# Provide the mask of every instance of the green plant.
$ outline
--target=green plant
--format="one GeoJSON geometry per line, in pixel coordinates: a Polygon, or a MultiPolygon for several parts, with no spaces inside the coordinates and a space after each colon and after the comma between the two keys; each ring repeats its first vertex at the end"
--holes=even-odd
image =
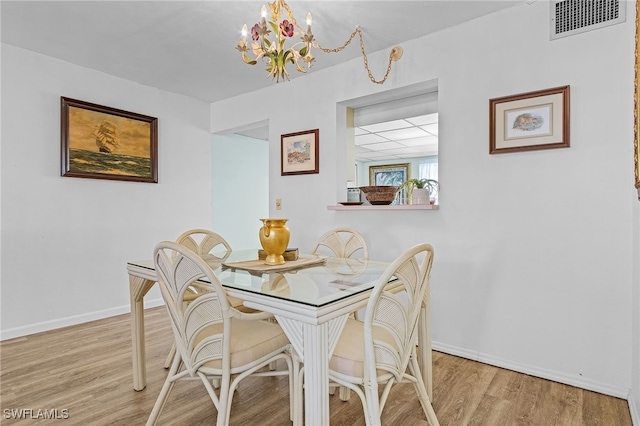
{"type": "Polygon", "coordinates": [[[435,190],[439,190],[439,184],[437,180],[424,178],[420,179],[412,178],[414,179],[409,179],[405,181],[401,184],[401,188],[405,189],[410,196],[413,189],[428,189],[431,194],[435,190]]]}

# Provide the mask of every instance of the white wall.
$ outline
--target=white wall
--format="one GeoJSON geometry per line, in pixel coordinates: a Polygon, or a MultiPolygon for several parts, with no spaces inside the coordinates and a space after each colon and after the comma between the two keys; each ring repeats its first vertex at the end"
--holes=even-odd
{"type": "MultiPolygon", "coordinates": [[[[126,262],[130,260],[151,259],[154,244],[163,239],[174,239],[187,228],[211,226],[209,105],[200,101],[162,91],[3,44],[2,49],[2,291],[2,339],[23,335],[129,311],[129,289],[126,262]],[[154,184],[60,177],[60,99],[64,96],[159,118],[159,184],[154,184]]],[[[161,296],[154,288],[147,298],[152,302],[161,296]]]]}
{"type": "Polygon", "coordinates": [[[224,237],[233,248],[245,248],[260,247],[258,232],[262,225],[259,219],[268,217],[269,211],[268,201],[269,187],[269,145],[266,141],[237,135],[223,136],[214,134],[212,149],[212,229],[224,237]]]}
{"type": "Polygon", "coordinates": [[[639,201],[633,211],[633,232],[634,240],[633,244],[634,262],[633,270],[632,291],[633,295],[632,302],[632,372],[631,376],[632,380],[632,393],[629,400],[633,423],[635,425],[640,425],[640,254],[640,188],[638,194],[639,201]]]}
{"type": "MultiPolygon", "coordinates": [[[[415,243],[426,241],[435,245],[436,257],[432,276],[433,334],[437,349],[626,398],[632,386],[632,306],[631,298],[639,252],[633,244],[637,205],[633,183],[633,79],[634,25],[632,4],[628,6],[626,23],[549,42],[549,2],[523,4],[454,28],[402,44],[404,55],[383,87],[370,83],[359,59],[254,93],[212,104],[212,132],[266,119],[270,122],[270,206],[275,198],[283,199],[283,210],[276,215],[289,218],[292,244],[304,250],[326,229],[339,225],[356,227],[366,235],[374,258],[390,260],[415,243]],[[346,198],[343,132],[335,122],[344,120],[337,102],[433,79],[438,79],[440,129],[440,209],[436,211],[328,211],[326,207],[346,198]],[[491,98],[571,84],[571,148],[496,155],[488,155],[488,103],[491,98]],[[320,128],[320,174],[280,177],[280,134],[320,128]],[[286,106],[247,111],[244,105],[268,98],[268,104],[286,106]]],[[[389,52],[370,54],[369,63],[380,75],[389,52]]],[[[256,66],[256,78],[264,78],[264,71],[256,66]]]]}

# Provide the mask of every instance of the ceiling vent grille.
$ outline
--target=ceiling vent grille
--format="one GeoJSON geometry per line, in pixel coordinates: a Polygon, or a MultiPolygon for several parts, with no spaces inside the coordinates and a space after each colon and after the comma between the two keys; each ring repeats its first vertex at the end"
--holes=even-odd
{"type": "Polygon", "coordinates": [[[552,40],[624,22],[626,18],[625,13],[625,5],[626,1],[614,0],[553,0],[551,3],[551,30],[550,39],[552,40]]]}

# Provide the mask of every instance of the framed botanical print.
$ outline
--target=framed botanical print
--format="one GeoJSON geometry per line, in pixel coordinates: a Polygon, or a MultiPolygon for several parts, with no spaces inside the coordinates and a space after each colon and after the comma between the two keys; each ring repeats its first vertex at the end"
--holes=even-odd
{"type": "Polygon", "coordinates": [[[489,107],[490,115],[490,154],[569,147],[570,119],[569,86],[563,86],[554,88],[491,99],[489,107]]]}

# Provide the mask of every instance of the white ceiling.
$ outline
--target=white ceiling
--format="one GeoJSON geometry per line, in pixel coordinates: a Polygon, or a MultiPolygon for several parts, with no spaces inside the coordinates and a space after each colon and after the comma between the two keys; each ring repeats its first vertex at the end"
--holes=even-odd
{"type": "MultiPolygon", "coordinates": [[[[259,20],[261,6],[268,1],[245,0],[241,1],[11,1],[1,0],[0,9],[2,42],[153,87],[211,102],[250,92],[276,83],[269,79],[262,64],[251,66],[244,64],[236,48],[242,25],[246,23],[250,27],[259,20]]],[[[519,4],[525,0],[365,1],[300,1],[292,0],[287,2],[301,23],[308,12],[313,14],[313,32],[317,42],[324,47],[337,47],[342,45],[357,25],[363,30],[367,53],[387,49],[407,41],[519,4]]],[[[437,154],[437,113],[433,124],[410,120],[395,120],[396,129],[387,129],[383,132],[373,126],[358,127],[356,139],[356,160],[361,161],[378,161],[437,154]]],[[[316,61],[310,72],[314,72],[347,60],[362,57],[357,39],[341,52],[333,55],[315,51],[316,61]]],[[[268,127],[243,131],[246,136],[268,139],[268,127]]],[[[379,64],[370,61],[371,68],[384,70],[387,62],[379,64]]],[[[304,74],[293,72],[291,78],[304,78],[304,74]]]]}
{"type": "MultiPolygon", "coordinates": [[[[236,48],[243,23],[249,26],[258,21],[261,7],[266,1],[41,1],[9,1],[1,0],[1,42],[40,53],[146,85],[212,102],[253,91],[276,83],[268,79],[263,65],[250,66],[243,63],[236,48]]],[[[404,42],[518,4],[525,0],[369,1],[291,1],[289,5],[301,23],[307,12],[313,13],[313,32],[318,43],[326,47],[337,47],[343,44],[357,24],[363,29],[367,52],[389,49],[404,42]]],[[[315,53],[317,59],[310,73],[346,60],[361,57],[357,39],[342,52],[335,54],[315,53]]],[[[386,64],[370,63],[371,68],[385,70],[386,64]]],[[[291,78],[304,78],[304,74],[296,73],[291,78]]]]}

